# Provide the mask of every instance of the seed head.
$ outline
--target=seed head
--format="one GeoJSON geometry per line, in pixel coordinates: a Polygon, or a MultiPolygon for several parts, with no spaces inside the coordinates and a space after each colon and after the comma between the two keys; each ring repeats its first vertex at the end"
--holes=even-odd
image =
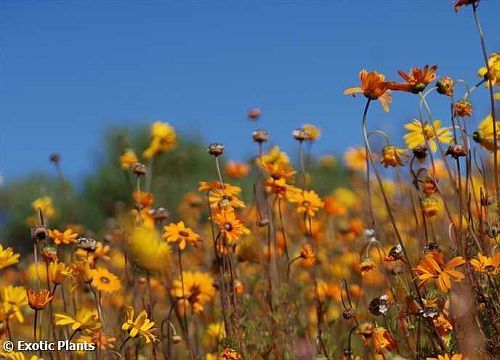
{"type": "Polygon", "coordinates": [[[132,171],[138,176],[146,175],[147,171],[147,167],[143,164],[138,162],[132,166],[132,171]]]}
{"type": "Polygon", "coordinates": [[[224,150],[224,145],[219,143],[213,143],[208,146],[208,153],[213,156],[217,157],[223,154],[224,150]]]}
{"type": "Polygon", "coordinates": [[[252,135],[254,142],[260,143],[267,142],[269,137],[267,131],[263,129],[258,129],[254,131],[253,130],[252,135]]]}

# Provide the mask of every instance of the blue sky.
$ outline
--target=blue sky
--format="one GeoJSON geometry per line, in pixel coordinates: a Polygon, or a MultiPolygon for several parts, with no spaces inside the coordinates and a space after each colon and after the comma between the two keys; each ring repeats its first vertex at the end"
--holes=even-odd
{"type": "MultiPolygon", "coordinates": [[[[361,143],[359,124],[364,99],[342,96],[343,88],[358,85],[358,73],[361,68],[380,71],[396,79],[396,70],[429,64],[439,64],[439,75],[449,75],[473,82],[477,80],[475,72],[482,64],[479,42],[469,7],[455,14],[451,0],[325,1],[109,1],[101,2],[65,1],[2,1],[0,5],[0,172],[7,182],[38,170],[51,171],[47,155],[57,151],[63,158],[65,171],[76,181],[87,173],[102,155],[102,133],[109,125],[146,123],[158,119],[169,122],[182,133],[202,135],[207,142],[217,141],[225,143],[229,156],[243,160],[255,150],[249,136],[254,125],[246,120],[246,110],[258,105],[264,113],[259,126],[268,129],[273,140],[292,152],[291,130],[307,122],[316,124],[323,129],[323,135],[315,146],[317,153],[333,152],[340,153],[348,146],[361,143]]],[[[406,94],[394,94],[390,113],[384,114],[377,103],[368,122],[397,135],[402,133],[402,125],[417,114],[417,98],[406,94]]],[[[482,0],[480,12],[490,52],[500,48],[500,33],[497,20],[500,16],[500,0],[482,0]]],[[[475,96],[475,122],[488,113],[486,91],[480,90],[475,96]]],[[[437,117],[448,119],[448,105],[443,97],[433,99],[431,104],[437,117]]],[[[401,145],[400,135],[393,140],[401,145]]]]}

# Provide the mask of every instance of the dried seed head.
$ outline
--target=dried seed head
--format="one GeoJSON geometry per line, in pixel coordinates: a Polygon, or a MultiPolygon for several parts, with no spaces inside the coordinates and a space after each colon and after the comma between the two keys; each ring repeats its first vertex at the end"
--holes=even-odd
{"type": "Polygon", "coordinates": [[[151,210],[150,213],[155,220],[158,221],[162,221],[168,218],[169,214],[168,210],[167,209],[163,207],[159,207],[159,208],[151,210]]]}
{"type": "Polygon", "coordinates": [[[345,309],[342,314],[343,318],[347,320],[351,319],[351,318],[355,317],[355,313],[353,309],[345,309]]]}
{"type": "Polygon", "coordinates": [[[413,155],[414,153],[415,158],[421,161],[425,160],[425,157],[426,159],[428,153],[428,149],[423,145],[420,145],[412,149],[413,155]]]}
{"type": "Polygon", "coordinates": [[[454,106],[454,115],[460,117],[469,117],[471,116],[473,111],[472,104],[468,99],[460,99],[454,106]]]}
{"type": "Polygon", "coordinates": [[[36,242],[44,240],[49,236],[49,232],[46,226],[41,225],[31,229],[31,235],[32,239],[36,242]]]}
{"type": "Polygon", "coordinates": [[[396,261],[401,259],[402,257],[403,250],[401,245],[399,244],[391,248],[388,254],[385,258],[384,260],[387,261],[396,261]]]}
{"type": "Polygon", "coordinates": [[[388,296],[386,295],[382,295],[382,296],[375,298],[371,300],[368,307],[370,312],[374,315],[376,316],[385,315],[387,312],[389,308],[388,296]]]}
{"type": "Polygon", "coordinates": [[[91,238],[87,238],[83,237],[77,239],[77,247],[88,252],[95,252],[97,245],[97,241],[91,238]]]}
{"type": "Polygon", "coordinates": [[[307,131],[306,130],[302,128],[298,128],[292,132],[294,139],[300,142],[301,142],[305,141],[309,139],[309,135],[307,131]]]}
{"type": "Polygon", "coordinates": [[[58,164],[60,163],[61,158],[59,154],[55,153],[54,153],[49,156],[50,163],[51,162],[57,165],[58,164]]]}
{"type": "Polygon", "coordinates": [[[57,249],[51,246],[47,246],[43,248],[41,253],[42,257],[47,263],[54,262],[58,261],[57,249]]]}
{"type": "Polygon", "coordinates": [[[454,144],[450,144],[446,152],[446,155],[450,155],[454,158],[457,159],[460,157],[464,157],[468,154],[462,145],[454,144]]]}
{"type": "Polygon", "coordinates": [[[132,171],[138,176],[146,175],[147,171],[147,167],[143,164],[138,162],[132,166],[132,171]]]}
{"type": "Polygon", "coordinates": [[[222,155],[224,151],[224,145],[219,143],[213,143],[208,146],[208,153],[211,155],[216,157],[222,155]]]}
{"type": "Polygon", "coordinates": [[[269,137],[267,131],[263,129],[258,129],[254,131],[253,130],[252,135],[254,142],[260,143],[267,142],[269,137]]]}
{"type": "Polygon", "coordinates": [[[419,313],[420,315],[425,318],[434,318],[438,316],[439,314],[439,312],[437,308],[435,307],[426,307],[419,311],[419,313]]]}
{"type": "Polygon", "coordinates": [[[253,108],[249,110],[247,114],[249,120],[257,120],[260,118],[261,114],[261,110],[258,108],[253,108]]]}

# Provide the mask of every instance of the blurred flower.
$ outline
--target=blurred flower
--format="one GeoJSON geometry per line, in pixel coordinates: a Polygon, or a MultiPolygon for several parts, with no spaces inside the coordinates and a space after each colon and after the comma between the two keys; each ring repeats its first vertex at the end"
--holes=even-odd
{"type": "Polygon", "coordinates": [[[316,262],[316,258],[313,251],[311,246],[308,244],[304,244],[301,249],[300,254],[301,259],[302,257],[302,264],[306,267],[312,267],[316,262]]]}
{"type": "Polygon", "coordinates": [[[423,69],[418,67],[410,69],[410,73],[406,73],[398,69],[398,74],[402,77],[405,83],[400,83],[390,82],[388,86],[390,90],[394,90],[410,92],[416,94],[424,91],[428,84],[432,82],[436,77],[437,65],[429,67],[429,65],[425,65],[423,69]]]}
{"type": "Polygon", "coordinates": [[[393,145],[388,145],[383,147],[382,152],[381,161],[380,159],[381,164],[385,167],[395,167],[404,165],[403,159],[406,155],[406,150],[400,149],[393,145]]]}
{"type": "Polygon", "coordinates": [[[248,175],[248,174],[250,170],[250,166],[247,163],[230,161],[226,164],[225,171],[229,178],[237,179],[241,179],[248,175]]]}
{"type": "MultiPolygon", "coordinates": [[[[473,139],[483,147],[492,152],[496,150],[494,144],[494,135],[493,118],[490,113],[486,118],[482,120],[477,129],[473,134],[473,139]]],[[[497,148],[500,141],[500,121],[495,121],[496,135],[498,143],[497,144],[497,148]]]]}
{"type": "Polygon", "coordinates": [[[185,226],[183,221],[181,221],[176,224],[172,223],[164,227],[164,231],[163,238],[169,242],[179,242],[179,249],[183,250],[186,246],[187,242],[188,243],[193,246],[197,247],[202,241],[199,235],[190,228],[185,226]]]}
{"type": "Polygon", "coordinates": [[[31,355],[25,355],[25,353],[23,352],[15,352],[17,351],[5,352],[0,350],[0,356],[2,359],[11,360],[44,360],[35,355],[29,356],[31,355]]]}
{"type": "MultiPolygon", "coordinates": [[[[438,355],[438,358],[426,358],[426,360],[462,360],[464,359],[462,354],[458,354],[450,355],[447,354],[443,355],[438,355]]],[[[458,2],[463,1],[468,1],[466,0],[461,0],[458,2]]]]}
{"type": "Polygon", "coordinates": [[[359,72],[359,77],[361,81],[361,87],[357,87],[349,88],[344,91],[344,95],[362,93],[367,98],[372,100],[376,100],[378,99],[381,103],[385,111],[388,112],[389,108],[388,104],[392,102],[389,90],[388,82],[385,81],[385,77],[383,74],[379,74],[377,71],[369,72],[363,69],[359,72]]]}
{"type": "Polygon", "coordinates": [[[166,242],[162,240],[159,232],[155,229],[140,227],[135,227],[132,232],[131,236],[128,236],[125,241],[125,248],[130,259],[141,268],[154,272],[163,272],[168,270],[168,265],[170,257],[170,246],[166,242]]]}
{"type": "Polygon", "coordinates": [[[426,122],[422,124],[420,121],[416,119],[404,126],[409,132],[403,136],[409,149],[411,149],[428,144],[431,151],[435,153],[437,149],[436,140],[442,143],[450,143],[452,139],[452,134],[449,128],[440,128],[441,124],[441,120],[435,120],[432,125],[426,122]]]}
{"type": "Polygon", "coordinates": [[[279,147],[274,146],[268,153],[264,154],[257,159],[257,165],[265,172],[270,176],[275,179],[285,178],[286,179],[292,178],[296,173],[291,164],[289,158],[287,154],[281,151],[279,147]]]}
{"type": "Polygon", "coordinates": [[[123,170],[127,170],[131,169],[134,164],[138,162],[138,159],[135,153],[132,149],[126,149],[119,159],[120,165],[123,170]]]}
{"type": "Polygon", "coordinates": [[[447,293],[451,288],[451,279],[459,283],[465,276],[460,272],[454,269],[457,267],[466,263],[465,260],[459,256],[454,258],[445,264],[441,254],[437,252],[431,252],[425,256],[414,270],[418,276],[421,286],[431,279],[435,279],[441,291],[447,293]]]}
{"type": "Polygon", "coordinates": [[[241,360],[243,359],[241,355],[235,350],[230,348],[225,348],[220,355],[219,360],[241,360]]]}
{"type": "Polygon", "coordinates": [[[300,191],[287,192],[287,198],[289,202],[297,204],[297,212],[305,214],[310,217],[314,217],[317,211],[324,206],[324,203],[318,195],[314,191],[302,190],[298,190],[300,191]]]}
{"type": "Polygon", "coordinates": [[[21,309],[28,304],[27,294],[25,288],[21,286],[16,286],[8,285],[1,288],[0,289],[1,300],[3,301],[2,306],[0,306],[0,319],[3,321],[12,317],[15,317],[19,323],[24,323],[24,318],[21,309]]]}
{"type": "Polygon", "coordinates": [[[331,195],[324,198],[324,204],[325,202],[324,208],[325,212],[329,215],[333,215],[344,216],[347,214],[347,208],[342,204],[338,201],[334,195],[331,195]]]}
{"type": "Polygon", "coordinates": [[[318,139],[321,134],[321,129],[311,124],[304,124],[302,127],[302,128],[307,134],[307,140],[310,141],[314,141],[318,139]]]}
{"type": "Polygon", "coordinates": [[[257,120],[260,118],[261,114],[261,109],[259,108],[253,108],[248,111],[247,116],[249,120],[257,120]]]}
{"type": "Polygon", "coordinates": [[[442,208],[441,203],[436,197],[432,196],[426,196],[420,200],[420,205],[422,210],[428,217],[432,217],[436,215],[440,212],[442,208]]]}
{"type": "Polygon", "coordinates": [[[60,245],[63,244],[67,245],[69,244],[76,243],[77,241],[78,234],[77,233],[73,233],[71,229],[68,229],[63,232],[59,231],[58,229],[54,229],[49,231],[49,235],[56,245],[60,245]]]}
{"type": "Polygon", "coordinates": [[[51,292],[45,289],[40,290],[39,292],[36,292],[32,289],[28,289],[27,292],[28,303],[30,307],[34,310],[38,310],[36,311],[42,310],[51,302],[55,295],[51,295],[51,292]]]}
{"type": "Polygon", "coordinates": [[[14,264],[18,263],[20,255],[21,254],[16,254],[14,253],[12,248],[8,247],[4,249],[2,244],[0,244],[0,270],[14,264]]]}
{"type": "Polygon", "coordinates": [[[183,312],[183,305],[186,300],[192,307],[193,311],[198,313],[204,311],[204,305],[215,297],[215,290],[212,277],[208,273],[200,272],[196,272],[184,271],[182,279],[179,277],[173,281],[171,295],[179,299],[179,310],[183,312]]]}
{"type": "Polygon", "coordinates": [[[372,337],[374,346],[377,353],[381,354],[385,351],[390,352],[396,348],[396,342],[389,332],[385,328],[381,327],[376,327],[373,331],[373,335],[372,337]]]}
{"type": "Polygon", "coordinates": [[[92,285],[99,291],[106,293],[113,293],[119,291],[121,288],[121,283],[118,277],[114,274],[110,272],[105,268],[100,267],[94,270],[93,275],[92,285]]]}
{"type": "MultiPolygon", "coordinates": [[[[350,147],[345,151],[344,156],[344,161],[347,167],[352,170],[357,171],[366,171],[367,163],[367,155],[365,147],[350,147]]],[[[372,158],[375,159],[375,154],[372,154],[372,158]]]]}
{"type": "Polygon", "coordinates": [[[51,197],[47,196],[44,197],[40,198],[39,198],[32,202],[32,208],[36,211],[41,210],[45,218],[48,219],[54,218],[56,214],[56,211],[51,197]]]}
{"type": "MultiPolygon", "coordinates": [[[[478,76],[479,76],[485,79],[490,80],[493,86],[500,86],[500,53],[494,53],[490,55],[488,61],[488,65],[490,69],[490,73],[488,73],[487,67],[481,67],[478,71],[478,76]]],[[[485,85],[488,87],[490,86],[489,81],[486,81],[485,85]]]]}
{"type": "Polygon", "coordinates": [[[150,130],[151,140],[149,147],[145,150],[143,154],[144,158],[148,159],[153,157],[161,153],[167,152],[175,148],[177,141],[177,135],[174,129],[170,124],[159,121],[153,123],[150,130]]]}
{"type": "Polygon", "coordinates": [[[84,308],[80,308],[74,318],[66,314],[60,313],[55,313],[55,325],[62,326],[71,325],[71,331],[83,331],[89,333],[91,333],[100,329],[101,329],[101,323],[99,320],[97,312],[95,309],[84,308]]]}
{"type": "Polygon", "coordinates": [[[48,268],[49,278],[51,282],[57,285],[62,283],[67,277],[71,275],[71,269],[65,264],[61,262],[54,261],[49,264],[49,270],[48,268]]]}
{"type": "Polygon", "coordinates": [[[142,336],[147,343],[153,342],[157,340],[155,335],[153,333],[156,329],[154,328],[155,322],[151,321],[148,317],[146,310],[141,311],[136,318],[134,318],[135,312],[133,307],[128,306],[126,311],[127,319],[122,325],[122,330],[126,331],[131,338],[134,338],[138,336],[142,336]]]}
{"type": "Polygon", "coordinates": [[[441,313],[439,316],[433,318],[433,323],[436,328],[436,329],[440,336],[444,336],[448,334],[452,331],[453,327],[448,318],[446,317],[441,313]]]}

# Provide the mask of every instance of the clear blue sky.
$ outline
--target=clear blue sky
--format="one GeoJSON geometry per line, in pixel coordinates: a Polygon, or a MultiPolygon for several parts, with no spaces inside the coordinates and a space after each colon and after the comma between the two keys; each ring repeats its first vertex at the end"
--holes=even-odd
{"type": "MultiPolygon", "coordinates": [[[[224,142],[231,157],[243,159],[254,151],[249,135],[253,125],[246,120],[246,109],[255,106],[262,107],[263,115],[260,126],[268,129],[274,141],[292,153],[291,130],[306,122],[317,124],[324,132],[314,149],[319,153],[334,151],[340,154],[347,146],[360,143],[359,119],[364,99],[342,96],[343,88],[358,85],[358,73],[361,68],[376,69],[395,79],[396,69],[438,63],[440,74],[476,81],[475,72],[482,64],[479,42],[469,7],[455,14],[451,0],[303,1],[42,1],[0,1],[0,170],[6,181],[26,175],[36,170],[51,171],[47,155],[57,151],[63,158],[65,171],[74,179],[86,174],[100,157],[103,130],[111,124],[134,124],[161,119],[169,122],[183,133],[203,134],[204,140],[224,142]]],[[[390,114],[384,115],[377,103],[369,122],[399,134],[403,124],[416,115],[416,98],[405,94],[395,94],[390,114]]],[[[480,12],[490,52],[500,48],[500,0],[482,0],[480,12]]],[[[487,114],[489,106],[483,89],[476,96],[475,121],[487,114]]],[[[437,115],[448,120],[448,104],[441,98],[432,102],[437,115]]]]}

